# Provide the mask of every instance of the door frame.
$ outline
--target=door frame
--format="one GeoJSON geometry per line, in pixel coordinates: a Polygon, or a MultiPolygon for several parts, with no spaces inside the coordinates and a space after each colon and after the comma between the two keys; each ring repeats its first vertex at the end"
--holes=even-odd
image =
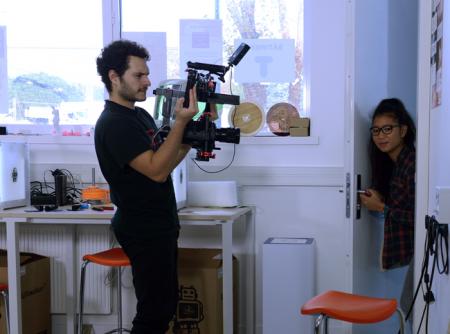
{"type": "MultiPolygon", "coordinates": [[[[416,223],[415,232],[415,252],[418,256],[422,251],[425,240],[426,231],[422,223],[425,216],[428,212],[429,204],[429,148],[430,126],[431,76],[430,62],[431,50],[431,28],[432,6],[430,1],[426,0],[419,0],[419,21],[418,62],[417,69],[418,73],[417,80],[417,132],[416,147],[417,151],[416,170],[416,206],[415,219],[416,223]]],[[[414,308],[413,319],[413,333],[417,332],[417,328],[420,321],[421,315],[424,305],[423,298],[418,297],[414,308]]],[[[422,263],[422,258],[415,256],[414,267],[414,286],[416,286],[420,277],[420,271],[422,263]]]]}
{"type": "Polygon", "coordinates": [[[345,208],[346,215],[345,220],[348,227],[346,235],[348,239],[346,243],[348,251],[348,273],[346,289],[351,292],[353,291],[353,269],[354,265],[353,256],[353,242],[354,238],[353,231],[353,223],[355,215],[355,198],[354,198],[356,186],[354,181],[354,141],[355,133],[354,129],[355,121],[354,91],[355,55],[355,8],[354,1],[350,0],[346,0],[346,13],[345,42],[346,46],[345,65],[345,82],[344,115],[345,119],[344,140],[344,179],[343,181],[345,193],[345,208]]]}

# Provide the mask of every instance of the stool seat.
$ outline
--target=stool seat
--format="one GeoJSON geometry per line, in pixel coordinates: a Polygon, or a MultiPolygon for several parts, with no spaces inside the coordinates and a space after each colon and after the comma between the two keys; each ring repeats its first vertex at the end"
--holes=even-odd
{"type": "Polygon", "coordinates": [[[330,290],[314,297],[304,304],[301,309],[301,313],[306,315],[319,314],[324,314],[331,318],[354,323],[376,323],[390,318],[397,309],[397,301],[394,299],[386,299],[370,297],[352,294],[344,292],[330,290]]]}
{"type": "Polygon", "coordinates": [[[328,319],[330,318],[347,322],[352,323],[366,324],[380,322],[385,320],[392,316],[395,311],[399,314],[400,334],[404,334],[404,320],[402,311],[397,306],[397,301],[394,299],[377,298],[352,294],[338,291],[330,290],[314,297],[305,303],[301,309],[301,314],[308,315],[318,315],[314,328],[314,333],[319,334],[322,326],[325,334],[328,334],[328,319]]]}
{"type": "Polygon", "coordinates": [[[117,334],[128,333],[131,331],[122,327],[122,312],[121,271],[121,267],[130,266],[130,260],[121,247],[117,247],[91,254],[87,254],[83,256],[83,263],[81,267],[80,288],[79,310],[78,317],[77,333],[82,334],[83,330],[83,320],[84,298],[84,291],[86,268],[89,263],[99,264],[105,266],[114,267],[117,272],[117,302],[118,306],[117,317],[117,328],[116,328],[104,334],[119,333],[117,334]]]}
{"type": "Polygon", "coordinates": [[[95,263],[101,265],[113,267],[130,266],[130,260],[124,252],[122,248],[118,247],[112,248],[107,250],[92,254],[87,254],[83,256],[83,260],[95,263]]]}
{"type": "Polygon", "coordinates": [[[0,283],[0,291],[7,291],[8,289],[8,284],[2,283],[0,283]]]}

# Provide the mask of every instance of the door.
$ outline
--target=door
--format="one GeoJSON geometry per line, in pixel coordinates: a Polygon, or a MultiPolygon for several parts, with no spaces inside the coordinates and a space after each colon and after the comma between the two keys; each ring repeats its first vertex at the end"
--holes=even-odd
{"type": "MultiPolygon", "coordinates": [[[[399,270],[381,271],[381,252],[385,220],[362,207],[359,211],[357,190],[358,186],[364,189],[370,186],[370,169],[368,145],[370,139],[369,130],[373,110],[382,99],[390,97],[397,97],[403,100],[412,112],[415,108],[415,80],[404,73],[416,73],[416,63],[402,61],[402,66],[396,66],[401,59],[410,59],[405,54],[406,50],[412,55],[417,48],[413,18],[416,13],[416,8],[405,1],[396,2],[374,0],[370,1],[353,1],[348,4],[348,44],[347,89],[346,94],[347,98],[346,141],[347,145],[346,160],[346,175],[348,183],[347,206],[347,217],[350,227],[352,249],[350,257],[352,262],[351,289],[354,293],[379,297],[400,298],[403,281],[403,273],[399,270]],[[405,23],[409,29],[404,28],[405,23]]],[[[394,317],[385,322],[371,325],[354,325],[352,334],[368,333],[394,333],[398,328],[398,320],[394,317]]]]}

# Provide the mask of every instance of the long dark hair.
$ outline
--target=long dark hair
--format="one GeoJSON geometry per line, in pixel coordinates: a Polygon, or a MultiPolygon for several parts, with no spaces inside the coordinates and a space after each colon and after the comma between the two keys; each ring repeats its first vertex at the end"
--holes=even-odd
{"type": "MultiPolygon", "coordinates": [[[[407,132],[403,140],[406,146],[414,150],[415,149],[416,131],[415,125],[412,119],[401,100],[394,98],[389,98],[381,101],[375,109],[372,118],[372,125],[376,117],[383,115],[392,117],[397,121],[399,125],[403,125],[407,126],[407,132]]],[[[387,196],[389,188],[389,181],[392,174],[394,163],[387,154],[380,151],[374,143],[371,137],[369,148],[372,171],[372,187],[379,191],[383,196],[387,196]]]]}

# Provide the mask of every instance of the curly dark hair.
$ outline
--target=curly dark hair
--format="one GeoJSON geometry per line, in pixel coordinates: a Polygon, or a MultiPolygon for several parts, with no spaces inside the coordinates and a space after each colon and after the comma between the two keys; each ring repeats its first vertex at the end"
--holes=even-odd
{"type": "MultiPolygon", "coordinates": [[[[394,98],[388,98],[381,101],[375,109],[372,118],[372,124],[376,117],[383,115],[392,117],[397,121],[399,125],[403,125],[407,126],[407,132],[404,138],[404,144],[412,149],[415,149],[416,129],[414,122],[400,99],[394,98]]],[[[389,189],[389,181],[392,174],[394,163],[387,154],[380,151],[371,138],[369,145],[369,149],[372,172],[372,186],[380,192],[383,196],[387,196],[389,189]]]]}
{"type": "Polygon", "coordinates": [[[112,84],[108,74],[110,70],[113,70],[121,77],[128,68],[130,55],[145,59],[147,62],[150,58],[149,53],[144,47],[133,41],[125,40],[121,39],[113,42],[103,48],[101,54],[96,58],[97,71],[100,76],[102,81],[105,85],[106,89],[110,92],[112,91],[112,84]]]}

